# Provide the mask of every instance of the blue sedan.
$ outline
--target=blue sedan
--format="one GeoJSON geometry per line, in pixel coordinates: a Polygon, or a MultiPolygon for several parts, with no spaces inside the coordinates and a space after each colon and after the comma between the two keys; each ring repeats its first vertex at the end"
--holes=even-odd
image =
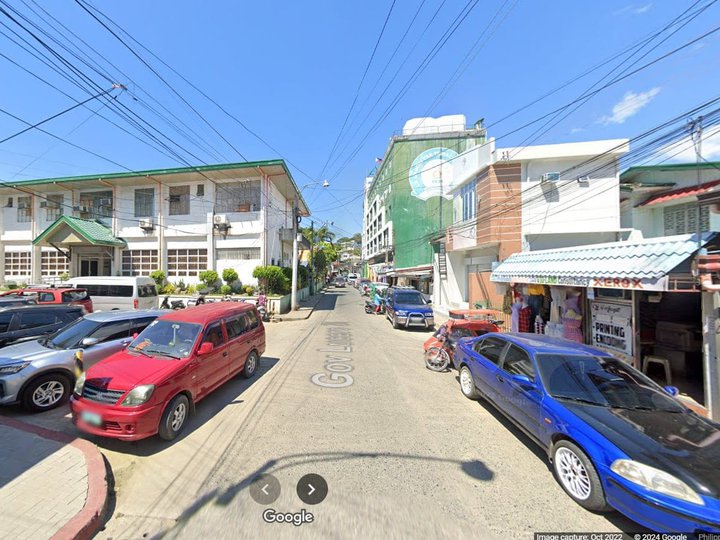
{"type": "Polygon", "coordinates": [[[652,530],[660,532],[720,532],[720,425],[691,412],[672,396],[677,390],[670,387],[664,389],[627,364],[598,349],[568,341],[535,334],[507,334],[491,333],[478,338],[465,338],[458,344],[453,361],[459,372],[460,389],[470,399],[485,398],[547,452],[559,483],[570,497],[587,509],[599,512],[615,509],[652,530]]]}

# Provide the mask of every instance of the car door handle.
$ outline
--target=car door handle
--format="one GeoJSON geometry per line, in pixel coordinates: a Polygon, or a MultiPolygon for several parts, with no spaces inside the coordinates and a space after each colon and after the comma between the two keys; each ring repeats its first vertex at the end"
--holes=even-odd
{"type": "Polygon", "coordinates": [[[227,351],[225,351],[222,356],[225,357],[229,356],[228,355],[227,351]]]}
{"type": "Polygon", "coordinates": [[[496,377],[498,381],[502,383],[503,382],[505,381],[503,377],[499,374],[497,374],[496,377]]]}

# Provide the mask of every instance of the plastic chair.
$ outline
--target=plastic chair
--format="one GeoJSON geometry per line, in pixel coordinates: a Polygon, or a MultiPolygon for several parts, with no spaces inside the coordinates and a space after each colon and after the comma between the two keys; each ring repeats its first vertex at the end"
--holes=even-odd
{"type": "Polygon", "coordinates": [[[664,368],[665,377],[667,386],[672,384],[671,370],[670,363],[669,359],[659,356],[649,355],[644,357],[643,361],[642,372],[646,374],[648,370],[649,365],[653,363],[660,365],[664,368]]]}

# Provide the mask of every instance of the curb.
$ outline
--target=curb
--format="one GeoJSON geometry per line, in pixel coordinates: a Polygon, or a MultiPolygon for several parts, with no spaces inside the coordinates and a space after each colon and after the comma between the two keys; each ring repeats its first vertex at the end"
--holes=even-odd
{"type": "Polygon", "coordinates": [[[84,454],[88,475],[88,491],[85,504],[82,509],[52,536],[52,540],[63,540],[67,539],[82,540],[91,538],[101,527],[107,504],[108,486],[106,476],[106,467],[101,454],[95,446],[88,441],[65,434],[22,422],[11,418],[0,416],[0,423],[13,428],[37,435],[41,437],[74,446],[84,454]]]}
{"type": "Polygon", "coordinates": [[[282,315],[272,318],[272,322],[291,322],[295,321],[306,320],[310,318],[314,311],[316,307],[325,295],[326,291],[327,290],[323,290],[313,295],[318,297],[315,301],[311,306],[300,306],[306,308],[310,307],[311,309],[307,311],[307,315],[302,317],[294,316],[290,318],[283,318],[282,315]]]}

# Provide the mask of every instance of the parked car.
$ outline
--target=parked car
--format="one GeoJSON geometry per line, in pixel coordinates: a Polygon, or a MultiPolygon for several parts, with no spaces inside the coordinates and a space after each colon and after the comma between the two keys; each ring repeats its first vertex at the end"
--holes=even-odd
{"type": "Polygon", "coordinates": [[[156,284],[152,278],[142,276],[126,277],[105,276],[75,277],[66,282],[74,287],[86,289],[93,300],[95,310],[100,311],[136,309],[156,309],[159,305],[159,301],[156,284]]]}
{"type": "Polygon", "coordinates": [[[347,277],[347,279],[348,283],[352,286],[356,286],[357,282],[360,278],[358,274],[356,273],[349,273],[347,277]]]}
{"type": "MultiPolygon", "coordinates": [[[[79,306],[51,305],[44,306],[34,305],[14,305],[6,306],[0,301],[0,347],[17,341],[30,339],[52,333],[84,315],[83,308],[79,306]]],[[[0,354],[4,353],[3,349],[0,354]]]]}
{"type": "Polygon", "coordinates": [[[137,440],[158,434],[162,439],[171,440],[180,435],[192,407],[226,381],[238,374],[248,378],[255,374],[265,349],[265,329],[254,305],[246,303],[220,302],[169,312],[147,327],[127,348],[96,364],[78,379],[71,402],[73,422],[84,432],[124,440],[137,440]]]}
{"type": "Polygon", "coordinates": [[[47,304],[63,304],[78,305],[83,307],[87,313],[93,313],[93,303],[86,289],[72,288],[49,288],[51,287],[39,288],[34,287],[32,288],[18,289],[5,292],[0,298],[0,302],[10,298],[28,299],[40,305],[47,304]]]}
{"type": "Polygon", "coordinates": [[[616,509],[630,518],[656,532],[698,531],[720,532],[720,425],[698,415],[676,400],[677,389],[670,387],[664,389],[627,364],[596,348],[542,335],[490,333],[478,338],[460,339],[453,362],[458,369],[461,391],[468,398],[485,398],[547,452],[558,481],[567,494],[581,506],[596,512],[616,509]]]}
{"type": "Polygon", "coordinates": [[[0,297],[0,307],[5,307],[17,305],[36,305],[37,303],[36,298],[29,296],[8,296],[6,297],[0,297]]]}
{"type": "MultiPolygon", "coordinates": [[[[69,397],[75,382],[75,354],[82,350],[82,363],[85,368],[116,352],[129,343],[133,335],[141,331],[164,312],[159,310],[138,310],[88,314],[47,337],[9,346],[0,351],[0,406],[20,402],[24,408],[33,411],[44,411],[58,406],[69,397]]],[[[31,309],[60,311],[64,308],[81,314],[81,308],[76,306],[50,306],[31,309]]]]}
{"type": "Polygon", "coordinates": [[[385,293],[385,308],[386,318],[392,322],[393,328],[397,328],[420,327],[428,329],[434,329],[434,313],[428,302],[420,292],[414,289],[407,287],[390,287],[385,293]]]}

